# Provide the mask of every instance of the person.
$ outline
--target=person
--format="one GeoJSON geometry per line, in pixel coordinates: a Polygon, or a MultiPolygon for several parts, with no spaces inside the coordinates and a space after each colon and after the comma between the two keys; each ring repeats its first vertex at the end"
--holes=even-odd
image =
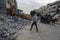
{"type": "Polygon", "coordinates": [[[34,24],[36,27],[36,31],[38,31],[37,23],[38,19],[38,17],[35,13],[32,19],[33,19],[33,22],[31,26],[30,31],[32,30],[34,24]]]}

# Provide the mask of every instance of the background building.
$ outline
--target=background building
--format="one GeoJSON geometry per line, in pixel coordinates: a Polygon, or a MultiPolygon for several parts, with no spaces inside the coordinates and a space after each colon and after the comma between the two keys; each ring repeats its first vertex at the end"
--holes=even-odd
{"type": "Polygon", "coordinates": [[[47,4],[48,8],[48,12],[51,13],[58,13],[56,14],[60,13],[60,1],[55,1],[55,2],[47,4]]]}
{"type": "Polygon", "coordinates": [[[23,14],[23,10],[17,9],[17,14],[20,14],[18,15],[23,14]]]}
{"type": "Polygon", "coordinates": [[[39,12],[41,14],[45,14],[50,13],[59,14],[60,12],[60,1],[57,1],[50,3],[45,6],[41,7],[38,9],[36,9],[38,13],[39,12]]]}
{"type": "Polygon", "coordinates": [[[41,14],[46,14],[48,12],[47,7],[48,6],[44,6],[38,9],[39,10],[41,14]]]}

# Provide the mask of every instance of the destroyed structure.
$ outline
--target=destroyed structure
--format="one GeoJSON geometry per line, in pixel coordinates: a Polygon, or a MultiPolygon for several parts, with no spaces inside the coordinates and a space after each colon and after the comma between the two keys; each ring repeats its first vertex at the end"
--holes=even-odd
{"type": "Polygon", "coordinates": [[[24,18],[24,20],[15,16],[16,14],[17,7],[16,0],[0,0],[0,40],[14,40],[18,34],[18,31],[24,27],[24,26],[28,24],[28,20],[25,20],[24,18]]]}

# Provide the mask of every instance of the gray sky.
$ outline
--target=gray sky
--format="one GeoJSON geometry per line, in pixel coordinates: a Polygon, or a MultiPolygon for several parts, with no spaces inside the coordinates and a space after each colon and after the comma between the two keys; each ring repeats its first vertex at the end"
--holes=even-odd
{"type": "Polygon", "coordinates": [[[57,0],[16,0],[18,5],[18,9],[22,9],[23,11],[28,12],[34,9],[40,8],[42,6],[55,1],[57,0]]]}

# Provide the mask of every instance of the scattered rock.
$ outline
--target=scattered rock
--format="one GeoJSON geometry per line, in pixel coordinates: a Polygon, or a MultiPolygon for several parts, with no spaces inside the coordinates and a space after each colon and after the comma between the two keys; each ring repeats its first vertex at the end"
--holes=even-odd
{"type": "Polygon", "coordinates": [[[25,28],[23,27],[29,23],[29,21],[27,20],[19,18],[16,20],[15,21],[15,17],[3,15],[0,14],[0,40],[10,40],[14,39],[17,35],[18,31],[23,28],[25,28]]]}

